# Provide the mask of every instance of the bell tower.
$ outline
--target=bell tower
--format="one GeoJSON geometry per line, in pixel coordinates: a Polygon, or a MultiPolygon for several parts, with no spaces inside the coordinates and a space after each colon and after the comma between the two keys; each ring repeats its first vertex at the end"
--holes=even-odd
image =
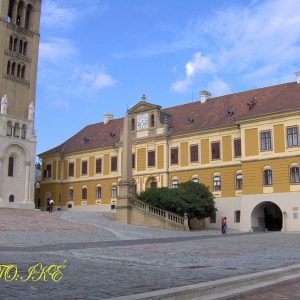
{"type": "Polygon", "coordinates": [[[41,8],[41,0],[0,0],[0,102],[1,106],[0,117],[0,207],[7,207],[34,208],[34,186],[35,152],[36,139],[34,131],[34,118],[39,38],[39,32],[41,8]]]}

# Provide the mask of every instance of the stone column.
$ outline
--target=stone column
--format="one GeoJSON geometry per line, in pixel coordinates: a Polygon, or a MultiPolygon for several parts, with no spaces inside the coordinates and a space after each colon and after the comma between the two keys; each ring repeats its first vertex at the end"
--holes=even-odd
{"type": "Polygon", "coordinates": [[[29,196],[30,186],[30,169],[31,163],[30,161],[26,161],[25,166],[25,196],[24,203],[29,202],[29,198],[30,194],[29,196]]]}
{"type": "Polygon", "coordinates": [[[131,206],[132,208],[131,200],[133,193],[133,184],[134,184],[132,176],[132,140],[130,128],[130,120],[128,116],[124,117],[123,138],[122,159],[121,170],[121,180],[119,184],[119,194],[117,199],[116,216],[116,220],[121,223],[130,224],[131,222],[130,217],[131,219],[131,206]]]}
{"type": "Polygon", "coordinates": [[[22,9],[21,16],[21,21],[20,26],[23,28],[25,28],[26,12],[26,5],[24,2],[24,5],[22,9]]]}

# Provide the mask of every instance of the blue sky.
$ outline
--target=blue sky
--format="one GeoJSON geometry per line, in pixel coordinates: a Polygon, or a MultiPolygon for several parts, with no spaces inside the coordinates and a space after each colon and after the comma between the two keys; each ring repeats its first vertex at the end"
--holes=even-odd
{"type": "Polygon", "coordinates": [[[199,90],[206,89],[217,96],[295,80],[295,71],[300,70],[300,0],[267,1],[188,0],[43,0],[41,23],[41,30],[36,107],[37,154],[60,144],[87,125],[103,121],[103,112],[110,112],[117,118],[124,116],[127,108],[136,104],[144,92],[147,96],[147,101],[166,107],[196,101],[199,97],[199,90]]]}

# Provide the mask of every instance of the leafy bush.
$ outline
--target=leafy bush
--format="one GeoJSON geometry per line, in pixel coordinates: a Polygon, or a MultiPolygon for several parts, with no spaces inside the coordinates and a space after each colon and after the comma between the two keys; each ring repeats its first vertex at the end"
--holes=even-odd
{"type": "Polygon", "coordinates": [[[155,207],[169,211],[179,215],[183,216],[186,212],[189,218],[196,218],[200,219],[210,217],[215,215],[216,211],[214,197],[207,187],[200,183],[195,183],[190,181],[180,184],[178,189],[160,188],[150,188],[140,194],[138,198],[144,202],[155,207]]]}

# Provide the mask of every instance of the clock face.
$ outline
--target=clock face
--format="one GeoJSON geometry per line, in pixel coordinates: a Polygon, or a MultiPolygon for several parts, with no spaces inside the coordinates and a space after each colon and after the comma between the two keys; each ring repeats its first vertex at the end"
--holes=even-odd
{"type": "Polygon", "coordinates": [[[146,114],[137,115],[137,128],[138,130],[145,129],[148,127],[148,114],[144,113],[146,114]]]}

